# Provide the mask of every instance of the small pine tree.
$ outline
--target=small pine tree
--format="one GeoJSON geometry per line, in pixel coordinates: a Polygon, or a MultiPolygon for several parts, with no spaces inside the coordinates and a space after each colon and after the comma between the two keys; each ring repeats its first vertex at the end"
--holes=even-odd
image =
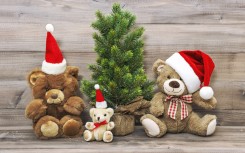
{"type": "Polygon", "coordinates": [[[138,96],[142,96],[146,99],[150,99],[152,96],[153,86],[153,82],[147,80],[147,77],[143,68],[143,48],[144,44],[142,39],[142,35],[144,31],[144,27],[135,27],[135,23],[136,17],[129,12],[122,10],[120,4],[114,4],[112,9],[112,13],[108,15],[105,15],[98,11],[96,13],[97,20],[92,23],[92,27],[98,31],[93,34],[93,38],[95,41],[95,47],[94,49],[98,55],[97,64],[91,65],[90,64],[89,68],[92,72],[92,81],[84,80],[82,83],[81,90],[89,96],[94,103],[95,101],[95,92],[94,85],[98,83],[109,106],[110,107],[115,108],[119,105],[126,105],[138,96]]]}

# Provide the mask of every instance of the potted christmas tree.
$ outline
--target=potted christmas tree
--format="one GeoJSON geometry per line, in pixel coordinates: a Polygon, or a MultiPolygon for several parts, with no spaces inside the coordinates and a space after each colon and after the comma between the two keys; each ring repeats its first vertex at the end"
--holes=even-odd
{"type": "Polygon", "coordinates": [[[93,37],[95,41],[95,47],[94,49],[98,56],[95,64],[88,67],[92,72],[92,81],[84,80],[82,82],[81,90],[89,96],[92,101],[92,105],[95,100],[95,94],[94,85],[98,83],[104,95],[105,99],[110,107],[114,108],[116,113],[113,117],[113,121],[115,122],[115,127],[113,133],[116,135],[125,135],[133,132],[135,124],[135,115],[142,115],[146,113],[150,104],[147,100],[151,99],[153,87],[153,83],[148,80],[143,67],[143,48],[144,44],[142,39],[142,35],[145,30],[141,27],[136,27],[135,24],[136,17],[129,12],[122,10],[120,4],[113,4],[112,13],[105,15],[98,10],[96,14],[97,20],[92,23],[92,27],[98,31],[93,34],[93,37]]]}

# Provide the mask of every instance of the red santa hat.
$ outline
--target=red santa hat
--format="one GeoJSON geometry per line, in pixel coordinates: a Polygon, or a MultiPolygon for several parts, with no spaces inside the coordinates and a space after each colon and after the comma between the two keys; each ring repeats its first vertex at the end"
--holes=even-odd
{"type": "Polygon", "coordinates": [[[95,84],[94,88],[96,89],[96,108],[107,108],[107,103],[104,99],[102,92],[101,92],[99,84],[95,84]]]}
{"type": "Polygon", "coordinates": [[[42,71],[48,74],[56,75],[59,74],[63,73],[66,69],[66,60],[64,59],[59,47],[55,39],[52,34],[52,33],[54,30],[54,28],[52,24],[47,24],[46,27],[47,32],[46,43],[46,52],[45,59],[42,64],[42,71]]]}
{"type": "Polygon", "coordinates": [[[213,91],[211,87],[210,86],[209,88],[210,78],[215,66],[213,61],[210,57],[210,56],[201,51],[197,50],[193,51],[187,51],[181,51],[177,53],[175,53],[170,57],[166,60],[166,63],[172,67],[180,76],[183,80],[187,87],[189,93],[193,93],[199,89],[201,88],[200,92],[200,96],[204,99],[207,100],[213,97],[214,92],[213,91]]]}

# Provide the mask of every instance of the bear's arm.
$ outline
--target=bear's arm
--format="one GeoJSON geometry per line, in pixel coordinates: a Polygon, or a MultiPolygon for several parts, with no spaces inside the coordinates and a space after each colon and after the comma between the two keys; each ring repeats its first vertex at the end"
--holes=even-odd
{"type": "Polygon", "coordinates": [[[150,113],[155,116],[157,117],[162,115],[164,112],[164,105],[163,100],[165,96],[162,92],[157,92],[159,93],[156,93],[151,101],[150,113]]]}
{"type": "Polygon", "coordinates": [[[74,115],[80,115],[82,111],[83,111],[85,107],[85,103],[84,102],[81,98],[77,96],[72,96],[74,97],[70,97],[64,105],[63,107],[65,111],[74,115]]]}
{"type": "Polygon", "coordinates": [[[43,99],[35,99],[31,101],[26,107],[25,111],[25,115],[26,117],[35,121],[36,121],[43,116],[46,115],[47,106],[43,103],[43,99]]]}
{"type": "Polygon", "coordinates": [[[107,125],[106,129],[108,130],[106,131],[111,131],[115,126],[114,122],[109,122],[107,125]]]}
{"type": "Polygon", "coordinates": [[[204,108],[205,109],[214,109],[216,106],[217,105],[217,101],[215,97],[210,98],[212,99],[206,100],[202,99],[200,96],[199,91],[198,91],[194,93],[193,96],[193,103],[194,103],[200,107],[204,108]]]}
{"type": "Polygon", "coordinates": [[[88,122],[85,124],[85,128],[89,130],[93,130],[95,127],[94,123],[92,122],[88,122]]]}

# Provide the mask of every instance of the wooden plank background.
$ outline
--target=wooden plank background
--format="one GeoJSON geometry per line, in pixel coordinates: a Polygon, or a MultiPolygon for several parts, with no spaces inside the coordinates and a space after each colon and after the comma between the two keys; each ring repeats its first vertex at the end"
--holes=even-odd
{"type": "MultiPolygon", "coordinates": [[[[145,69],[150,80],[154,79],[151,69],[153,63],[157,58],[165,59],[175,52],[184,49],[199,49],[205,51],[210,54],[216,64],[216,68],[213,76],[211,85],[214,89],[218,102],[217,110],[207,111],[196,108],[196,110],[202,114],[207,113],[216,114],[218,117],[218,125],[235,125],[240,126],[245,125],[245,45],[245,1],[239,0],[170,0],[142,0],[138,1],[126,0],[122,0],[118,2],[126,9],[133,12],[137,17],[137,25],[145,27],[145,52],[144,57],[145,69]]],[[[93,50],[94,42],[91,35],[94,31],[90,26],[91,22],[95,20],[95,11],[99,9],[103,12],[110,13],[113,0],[86,0],[82,1],[68,0],[37,0],[33,1],[27,0],[18,0],[14,1],[2,0],[0,2],[0,98],[0,127],[10,128],[18,125],[23,127],[31,125],[31,121],[24,118],[24,109],[26,105],[32,98],[30,90],[25,79],[29,71],[35,67],[40,67],[44,57],[46,33],[45,26],[48,23],[52,23],[55,27],[54,35],[57,40],[64,55],[70,65],[80,66],[80,74],[83,78],[90,79],[90,73],[87,68],[89,64],[94,63],[97,56],[93,50]]],[[[88,115],[84,112],[83,117],[88,115]]]]}

